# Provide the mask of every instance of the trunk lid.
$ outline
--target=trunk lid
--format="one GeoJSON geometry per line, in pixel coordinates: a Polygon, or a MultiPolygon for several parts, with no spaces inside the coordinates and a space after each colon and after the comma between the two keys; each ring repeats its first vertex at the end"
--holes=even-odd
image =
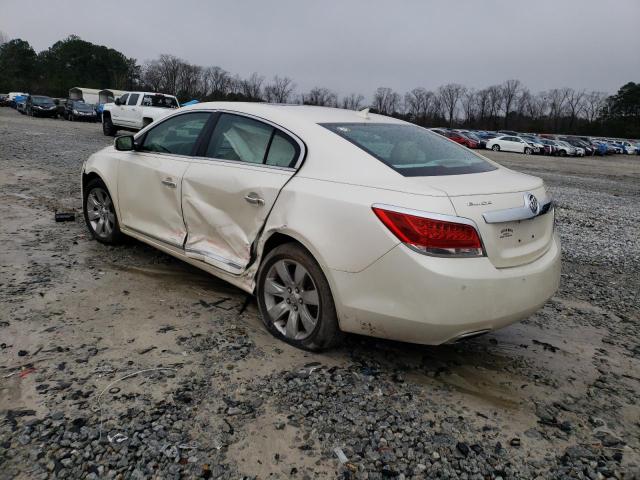
{"type": "Polygon", "coordinates": [[[550,200],[544,188],[542,180],[536,177],[518,173],[504,168],[500,168],[490,172],[465,175],[415,178],[425,186],[441,189],[447,193],[458,216],[472,219],[477,226],[488,257],[497,268],[512,267],[532,262],[545,253],[551,245],[553,238],[554,211],[527,219],[487,223],[483,214],[502,210],[528,207],[525,198],[525,194],[534,194],[540,207],[550,200]]]}

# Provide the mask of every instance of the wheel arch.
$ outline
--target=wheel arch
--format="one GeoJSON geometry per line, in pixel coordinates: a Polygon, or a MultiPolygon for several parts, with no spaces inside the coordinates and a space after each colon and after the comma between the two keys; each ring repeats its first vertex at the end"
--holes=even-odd
{"type": "Polygon", "coordinates": [[[341,312],[342,308],[342,302],[340,298],[339,293],[329,269],[319,253],[303,236],[292,230],[286,229],[281,230],[274,230],[260,240],[260,253],[256,261],[253,279],[254,286],[253,293],[257,296],[258,273],[265,257],[273,250],[279,246],[289,243],[294,243],[300,246],[311,255],[318,265],[327,280],[336,311],[339,326],[342,326],[341,312]]]}

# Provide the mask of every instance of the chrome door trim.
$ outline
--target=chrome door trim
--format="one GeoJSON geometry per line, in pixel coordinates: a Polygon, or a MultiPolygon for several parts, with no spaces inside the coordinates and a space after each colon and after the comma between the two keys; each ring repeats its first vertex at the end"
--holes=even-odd
{"type": "Polygon", "coordinates": [[[124,228],[138,234],[149,238],[159,242],[181,249],[183,249],[183,244],[180,244],[169,241],[147,233],[141,231],[135,228],[125,225],[124,224],[124,228]]]}
{"type": "Polygon", "coordinates": [[[483,217],[486,223],[491,224],[518,221],[531,219],[545,214],[553,210],[554,205],[552,200],[546,200],[535,212],[531,210],[527,203],[527,197],[529,193],[524,194],[523,206],[519,207],[484,212],[483,217]]]}
{"type": "Polygon", "coordinates": [[[238,271],[235,273],[239,273],[243,270],[242,266],[230,260],[216,254],[207,251],[196,249],[189,248],[185,248],[185,254],[192,254],[199,255],[210,258],[220,263],[222,263],[238,271]]]}

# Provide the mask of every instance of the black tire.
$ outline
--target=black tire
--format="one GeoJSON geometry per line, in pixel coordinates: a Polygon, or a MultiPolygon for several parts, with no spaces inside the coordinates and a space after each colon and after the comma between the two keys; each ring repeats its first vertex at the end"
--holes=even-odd
{"type": "MultiPolygon", "coordinates": [[[[270,251],[263,260],[258,273],[256,290],[259,308],[262,319],[268,331],[276,337],[298,348],[311,351],[320,351],[334,347],[342,341],[344,334],[340,331],[334,302],[328,282],[320,267],[311,254],[299,244],[293,243],[288,243],[279,246],[270,251]],[[304,267],[313,283],[318,300],[317,312],[317,321],[314,328],[302,339],[291,338],[282,333],[276,325],[269,313],[267,308],[265,290],[265,283],[273,266],[283,260],[295,262],[304,267]]],[[[283,302],[285,297],[281,297],[283,302]]]]}
{"type": "Polygon", "coordinates": [[[491,149],[494,151],[500,151],[500,146],[496,144],[494,144],[491,149]]]}
{"type": "Polygon", "coordinates": [[[562,157],[566,157],[567,155],[566,151],[564,150],[560,150],[558,153],[559,156],[562,157]]]}
{"type": "Polygon", "coordinates": [[[87,227],[94,239],[104,244],[113,245],[120,244],[124,239],[124,234],[122,234],[119,227],[119,223],[112,198],[106,186],[102,180],[98,178],[94,178],[87,183],[83,190],[83,214],[87,227]],[[113,216],[113,225],[109,233],[99,233],[90,219],[90,210],[96,212],[97,210],[88,205],[89,198],[94,192],[98,194],[98,190],[105,193],[109,200],[107,209],[113,216]]]}
{"type": "Polygon", "coordinates": [[[113,124],[111,119],[110,116],[104,116],[103,114],[103,119],[102,124],[103,128],[103,132],[105,136],[115,136],[117,133],[117,129],[113,124]]]}
{"type": "Polygon", "coordinates": [[[533,153],[532,149],[528,147],[527,146],[524,150],[524,153],[527,155],[529,155],[533,153]]]}

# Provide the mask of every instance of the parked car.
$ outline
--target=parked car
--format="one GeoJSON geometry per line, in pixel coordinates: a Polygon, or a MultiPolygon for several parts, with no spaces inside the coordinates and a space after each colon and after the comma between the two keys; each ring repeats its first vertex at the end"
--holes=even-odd
{"type": "Polygon", "coordinates": [[[8,106],[9,98],[8,94],[0,94],[0,106],[8,106]]]}
{"type": "Polygon", "coordinates": [[[445,134],[446,137],[456,142],[469,148],[479,148],[480,142],[471,138],[466,135],[456,131],[446,131],[445,134]]]}
{"type": "Polygon", "coordinates": [[[595,149],[591,145],[585,142],[578,138],[570,137],[563,137],[560,139],[573,146],[576,147],[578,156],[593,155],[595,149]]]}
{"type": "Polygon", "coordinates": [[[64,115],[65,119],[72,121],[84,121],[97,122],[97,115],[94,106],[90,104],[88,104],[81,100],[72,100],[68,99],[65,104],[65,108],[64,115]]]}
{"type": "Polygon", "coordinates": [[[102,114],[103,134],[113,136],[121,129],[136,131],[145,127],[154,121],[156,121],[172,113],[174,109],[179,108],[179,103],[175,96],[160,93],[146,92],[127,92],[120,97],[115,99],[114,103],[108,103],[103,106],[102,114]]]}
{"type": "Polygon", "coordinates": [[[545,147],[546,147],[539,138],[529,135],[521,135],[520,137],[528,143],[534,149],[534,153],[544,154],[545,152],[545,147]]]}
{"type": "Polygon", "coordinates": [[[518,137],[520,135],[518,132],[507,130],[498,130],[500,131],[496,132],[502,135],[514,136],[518,137]]]}
{"type": "Polygon", "coordinates": [[[487,141],[486,148],[495,151],[504,151],[530,154],[534,153],[534,148],[521,138],[514,136],[509,136],[507,135],[494,138],[487,141]]]}
{"type": "Polygon", "coordinates": [[[177,110],[134,135],[118,136],[114,145],[91,155],[82,168],[82,193],[85,222],[96,241],[114,245],[127,234],[217,276],[249,293],[255,293],[263,322],[272,334],[298,347],[315,351],[335,345],[344,331],[425,344],[437,344],[477,336],[525,318],[540,308],[558,287],[560,272],[560,243],[554,231],[554,207],[541,179],[507,169],[426,129],[389,117],[333,108],[216,101],[177,110]]]}
{"type": "Polygon", "coordinates": [[[27,96],[18,96],[14,98],[14,102],[16,107],[16,110],[22,114],[26,114],[26,106],[27,96]]]}
{"type": "Polygon", "coordinates": [[[31,116],[37,117],[38,116],[56,118],[58,118],[57,108],[52,98],[47,96],[35,95],[30,95],[26,101],[26,113],[31,116]]]}
{"type": "Polygon", "coordinates": [[[8,106],[15,109],[17,106],[16,99],[17,99],[21,97],[25,97],[29,94],[28,93],[18,92],[9,92],[8,97],[8,106]]]}
{"type": "Polygon", "coordinates": [[[577,156],[577,151],[575,147],[564,141],[560,140],[555,140],[554,142],[558,147],[556,153],[557,155],[562,157],[567,156],[577,156]]]}
{"type": "Polygon", "coordinates": [[[545,153],[549,155],[557,155],[558,147],[554,141],[547,138],[544,138],[540,137],[541,142],[545,145],[545,153]]]}
{"type": "Polygon", "coordinates": [[[466,131],[461,131],[462,134],[478,143],[479,144],[475,147],[470,147],[473,148],[478,148],[482,149],[486,148],[486,140],[477,135],[476,132],[468,131],[464,130],[466,131]]]}

